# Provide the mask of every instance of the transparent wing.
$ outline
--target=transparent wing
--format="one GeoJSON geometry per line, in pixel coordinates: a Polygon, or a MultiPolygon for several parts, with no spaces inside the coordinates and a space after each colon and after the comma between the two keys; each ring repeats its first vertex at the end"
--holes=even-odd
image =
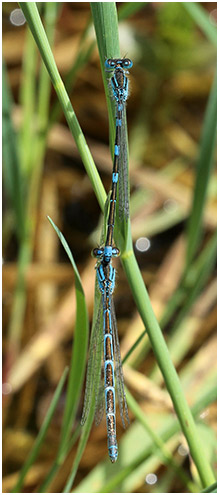
{"type": "Polygon", "coordinates": [[[104,292],[104,296],[102,298],[102,322],[101,320],[102,326],[101,325],[102,331],[102,355],[101,353],[102,360],[102,364],[100,372],[101,374],[101,378],[99,382],[99,388],[96,394],[95,409],[95,423],[98,427],[102,419],[104,411],[104,372],[103,351],[103,343],[104,339],[103,328],[103,316],[104,310],[106,306],[106,292],[104,292]]]}
{"type": "Polygon", "coordinates": [[[113,340],[115,360],[115,366],[116,382],[118,398],[120,414],[122,421],[123,427],[126,428],[125,419],[129,425],[128,409],[126,399],[124,387],[124,379],[123,375],[121,359],[119,342],[117,326],[116,320],[114,303],[113,298],[111,303],[112,315],[112,322],[113,336],[113,340]]]}
{"type": "Polygon", "coordinates": [[[99,384],[99,390],[97,394],[96,395],[95,414],[95,424],[98,426],[101,422],[103,417],[104,411],[104,405],[105,407],[104,400],[104,388],[103,371],[103,367],[101,367],[101,378],[99,384]]]}
{"type": "Polygon", "coordinates": [[[111,194],[111,190],[110,190],[107,196],[104,207],[104,223],[102,228],[101,237],[101,245],[104,245],[105,243],[106,236],[107,232],[107,225],[109,213],[110,203],[111,194]]]}
{"type": "Polygon", "coordinates": [[[94,372],[98,374],[98,380],[97,387],[95,390],[95,423],[98,427],[102,419],[104,411],[104,389],[103,368],[104,364],[103,363],[103,343],[104,339],[103,334],[103,306],[102,295],[101,298],[101,311],[100,328],[101,326],[100,335],[100,345],[98,351],[97,361],[99,362],[98,369],[94,372]]]}
{"type": "Polygon", "coordinates": [[[119,215],[120,219],[124,218],[129,219],[129,192],[128,169],[128,161],[127,138],[126,115],[125,109],[124,108],[122,115],[121,138],[120,152],[119,159],[119,215]]]}
{"type": "Polygon", "coordinates": [[[99,389],[99,385],[101,373],[101,362],[103,345],[102,328],[102,306],[101,295],[98,289],[98,285],[96,280],[95,291],[95,304],[93,321],[92,326],[90,343],[86,380],[85,393],[83,409],[81,423],[83,426],[87,418],[91,404],[93,393],[99,389]]]}
{"type": "Polygon", "coordinates": [[[101,214],[97,227],[91,236],[91,241],[94,243],[92,244],[96,244],[96,240],[98,235],[99,235],[100,241],[97,245],[102,247],[105,243],[107,228],[107,222],[110,203],[111,191],[109,191],[109,192],[106,199],[104,207],[104,214],[103,219],[101,214]],[[104,217],[104,222],[103,220],[104,217]]]}

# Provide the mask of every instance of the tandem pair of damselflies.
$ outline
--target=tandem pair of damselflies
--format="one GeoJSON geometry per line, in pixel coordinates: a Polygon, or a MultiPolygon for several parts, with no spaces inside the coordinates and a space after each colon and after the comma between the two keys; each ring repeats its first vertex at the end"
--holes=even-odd
{"type": "Polygon", "coordinates": [[[117,327],[113,300],[112,296],[115,286],[115,270],[112,265],[112,258],[120,255],[119,249],[113,246],[113,240],[117,195],[117,186],[119,181],[119,213],[127,219],[129,215],[127,156],[125,133],[125,107],[128,96],[128,88],[129,84],[127,76],[128,71],[133,65],[131,60],[127,58],[106,60],[105,65],[106,71],[114,71],[110,81],[112,96],[115,102],[115,125],[116,129],[115,138],[112,179],[106,237],[104,246],[93,250],[93,255],[97,258],[96,269],[98,290],[101,296],[99,306],[92,328],[86,382],[84,405],[81,423],[85,424],[91,405],[93,394],[95,394],[95,416],[97,425],[102,418],[105,400],[108,450],[111,461],[116,462],[118,455],[118,448],[116,434],[115,377],[120,413],[124,429],[129,421],[126,401],[117,327]],[[102,380],[101,367],[102,361],[104,371],[102,380]]]}

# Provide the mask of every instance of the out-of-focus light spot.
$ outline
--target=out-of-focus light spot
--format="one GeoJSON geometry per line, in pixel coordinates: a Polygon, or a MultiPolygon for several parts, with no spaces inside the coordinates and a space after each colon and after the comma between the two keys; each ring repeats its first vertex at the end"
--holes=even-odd
{"type": "Polygon", "coordinates": [[[157,476],[153,473],[151,473],[147,475],[145,479],[146,483],[150,485],[154,485],[157,481],[157,476]]]}
{"type": "Polygon", "coordinates": [[[200,418],[203,419],[209,415],[209,409],[204,410],[200,415],[200,418]]]}
{"type": "Polygon", "coordinates": [[[149,239],[145,237],[139,237],[141,238],[137,239],[136,243],[135,246],[136,244],[136,249],[141,252],[145,252],[146,251],[150,248],[151,244],[149,239]]]}
{"type": "Polygon", "coordinates": [[[189,452],[188,446],[187,448],[185,445],[181,444],[178,448],[178,452],[180,456],[187,456],[189,452]]]}
{"type": "Polygon", "coordinates": [[[15,9],[11,12],[10,17],[10,21],[13,25],[17,26],[21,26],[21,25],[25,24],[26,20],[23,13],[21,9],[15,9]]]}
{"type": "Polygon", "coordinates": [[[133,28],[130,28],[130,27],[127,22],[120,22],[120,35],[121,53],[124,54],[128,53],[131,59],[135,59],[139,51],[138,49],[138,45],[136,41],[133,28]]]}
{"type": "Polygon", "coordinates": [[[217,25],[217,11],[218,10],[214,9],[210,12],[209,17],[210,23],[215,26],[217,25]]]}
{"type": "Polygon", "coordinates": [[[12,385],[9,383],[6,382],[2,384],[2,394],[5,395],[9,395],[12,391],[12,385]]]}
{"type": "Polygon", "coordinates": [[[176,209],[178,205],[176,201],[173,199],[167,199],[163,204],[163,209],[168,212],[172,211],[176,209]]]}

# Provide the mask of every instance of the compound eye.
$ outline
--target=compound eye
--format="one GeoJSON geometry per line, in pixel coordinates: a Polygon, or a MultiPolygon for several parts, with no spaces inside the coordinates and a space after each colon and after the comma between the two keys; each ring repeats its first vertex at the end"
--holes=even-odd
{"type": "Polygon", "coordinates": [[[102,257],[101,256],[103,255],[103,249],[101,248],[95,248],[91,251],[91,255],[96,258],[98,259],[102,257]]]}
{"type": "Polygon", "coordinates": [[[133,62],[129,59],[124,59],[123,64],[124,67],[127,68],[131,68],[133,64],[133,62]]]}
{"type": "Polygon", "coordinates": [[[115,68],[116,65],[113,59],[107,59],[105,62],[105,67],[108,68],[112,69],[115,68]]]}
{"type": "Polygon", "coordinates": [[[118,257],[120,254],[120,250],[116,247],[115,246],[112,250],[112,256],[114,257],[118,257]]]}

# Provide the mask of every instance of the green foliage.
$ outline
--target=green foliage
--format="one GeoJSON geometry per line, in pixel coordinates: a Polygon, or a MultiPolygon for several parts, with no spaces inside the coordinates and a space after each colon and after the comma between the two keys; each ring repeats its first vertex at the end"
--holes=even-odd
{"type": "Polygon", "coordinates": [[[158,29],[158,34],[169,44],[170,44],[173,50],[176,50],[180,47],[184,48],[190,46],[193,42],[195,34],[193,27],[193,21],[188,13],[183,11],[180,7],[179,2],[165,2],[161,9],[158,5],[157,11],[158,29]]]}

